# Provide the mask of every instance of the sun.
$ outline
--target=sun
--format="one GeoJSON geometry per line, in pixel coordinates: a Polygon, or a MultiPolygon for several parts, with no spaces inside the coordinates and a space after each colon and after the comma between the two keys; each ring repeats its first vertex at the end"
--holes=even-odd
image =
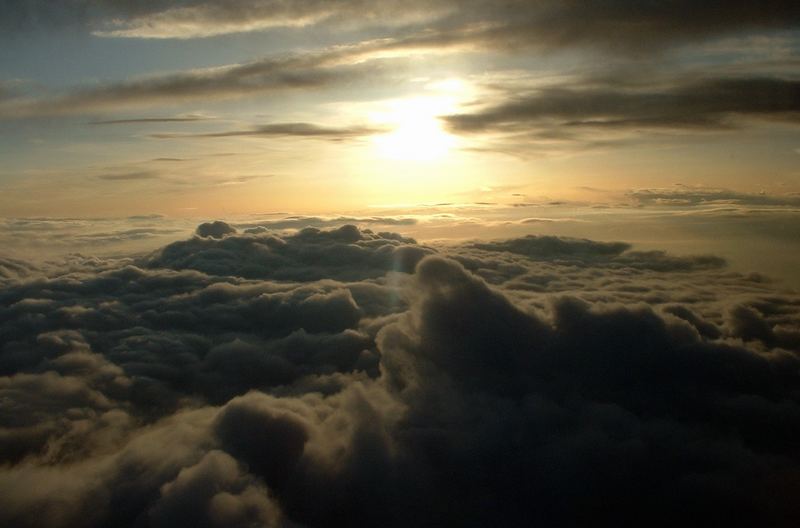
{"type": "Polygon", "coordinates": [[[392,129],[389,133],[373,136],[374,145],[379,156],[386,159],[412,161],[436,161],[445,158],[456,145],[456,138],[443,129],[439,116],[449,113],[454,105],[450,98],[442,97],[421,97],[392,101],[386,110],[372,115],[373,120],[392,129]]]}

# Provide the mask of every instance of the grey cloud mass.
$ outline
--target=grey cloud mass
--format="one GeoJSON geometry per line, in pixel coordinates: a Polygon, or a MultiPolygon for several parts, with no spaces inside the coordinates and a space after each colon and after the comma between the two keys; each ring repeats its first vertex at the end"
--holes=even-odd
{"type": "Polygon", "coordinates": [[[576,2],[508,0],[499,3],[480,0],[432,2],[428,0],[366,2],[362,0],[284,2],[276,0],[235,0],[223,3],[198,0],[131,2],[71,0],[55,6],[38,0],[10,0],[6,6],[5,26],[11,29],[37,27],[78,26],[102,36],[144,38],[193,38],[281,27],[304,27],[318,23],[348,28],[386,27],[423,28],[418,40],[441,45],[464,43],[497,48],[542,47],[556,48],[574,46],[599,47],[627,54],[638,54],[689,41],[700,41],[720,36],[796,29],[800,21],[800,11],[794,2],[779,0],[755,3],[742,1],[697,3],[679,0],[654,4],[629,0],[576,2]]]}
{"type": "Polygon", "coordinates": [[[677,81],[671,86],[658,85],[629,87],[618,84],[602,86],[580,84],[544,87],[519,95],[512,95],[504,102],[471,112],[446,116],[445,121],[455,132],[483,132],[526,133],[544,138],[568,139],[583,131],[601,129],[634,130],[640,129],[715,130],[737,127],[745,120],[771,120],[797,124],[800,120],[800,82],[792,79],[768,78],[708,78],[688,81],[677,81]]]}
{"type": "Polygon", "coordinates": [[[243,231],[223,222],[201,224],[195,236],[139,258],[90,262],[49,277],[17,261],[3,261],[0,303],[0,523],[15,526],[515,526],[532,523],[548,526],[595,526],[741,523],[791,527],[800,520],[793,491],[800,471],[795,438],[800,422],[800,297],[780,290],[759,276],[728,272],[720,259],[635,251],[627,244],[543,237],[465,243],[433,250],[398,235],[345,226],[326,230],[308,228],[287,235],[259,226],[243,231]]]}
{"type": "MultiPolygon", "coordinates": [[[[74,9],[57,9],[45,15],[47,3],[18,0],[8,6],[9,20],[43,21],[60,19],[57,13],[96,14],[95,22],[116,13],[113,19],[120,28],[107,34],[138,36],[207,36],[209,31],[237,31],[269,26],[268,20],[285,20],[287,25],[303,26],[318,20],[346,19],[353,23],[387,20],[394,11],[408,14],[408,28],[363,41],[355,32],[347,43],[310,51],[270,56],[245,62],[84,86],[35,98],[21,97],[0,101],[0,117],[11,118],[109,111],[124,107],[141,107],[261,95],[283,91],[330,88],[361,79],[387,75],[386,63],[414,53],[487,52],[519,53],[529,48],[568,48],[577,45],[625,56],[647,53],[676,43],[729,35],[765,34],[779,30],[796,30],[800,25],[800,12],[793,2],[746,3],[693,3],[680,1],[644,7],[640,2],[529,2],[525,1],[448,3],[417,2],[411,5],[388,0],[376,4],[358,1],[326,2],[237,1],[223,4],[202,2],[93,3],[74,1],[74,9]]],[[[624,90],[616,82],[606,86],[556,86],[512,97],[475,113],[452,115],[447,120],[453,130],[464,132],[490,129],[516,130],[535,120],[557,120],[562,136],[575,127],[631,127],[716,128],[730,126],[729,118],[764,118],[797,122],[798,90],[795,78],[757,77],[753,74],[739,78],[710,78],[624,90]]],[[[155,117],[94,121],[98,124],[146,122],[155,117]]],[[[268,127],[263,134],[275,135],[268,127]]]]}

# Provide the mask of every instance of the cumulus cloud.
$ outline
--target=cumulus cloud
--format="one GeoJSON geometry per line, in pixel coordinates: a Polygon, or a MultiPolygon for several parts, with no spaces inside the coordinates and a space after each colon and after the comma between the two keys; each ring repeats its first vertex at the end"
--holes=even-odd
{"type": "Polygon", "coordinates": [[[36,271],[36,267],[25,261],[4,257],[0,258],[0,280],[10,280],[28,277],[36,271]]]}
{"type": "Polygon", "coordinates": [[[250,232],[258,232],[265,229],[279,230],[296,229],[307,227],[315,227],[320,228],[325,227],[340,226],[344,224],[398,226],[412,226],[418,223],[418,218],[411,216],[339,216],[325,217],[293,215],[269,220],[262,220],[236,224],[250,232]]]}
{"type": "Polygon", "coordinates": [[[196,234],[200,237],[222,238],[226,235],[233,234],[237,232],[235,228],[224,222],[220,221],[211,222],[200,224],[196,230],[196,234]]]}
{"type": "Polygon", "coordinates": [[[168,245],[145,261],[145,265],[152,268],[192,269],[211,274],[234,275],[251,278],[290,280],[306,280],[328,278],[344,279],[381,276],[389,269],[409,272],[419,260],[432,250],[415,245],[415,240],[391,233],[363,231],[352,225],[345,225],[336,229],[324,231],[310,226],[285,237],[279,237],[265,228],[253,228],[243,236],[221,238],[233,228],[221,222],[204,225],[197,231],[201,236],[222,239],[197,238],[168,245]]]}
{"type": "Polygon", "coordinates": [[[0,289],[0,523],[18,526],[385,526],[434,525],[489,526],[536,523],[548,526],[643,524],[666,527],[685,521],[795,526],[800,519],[793,493],[800,470],[795,434],[800,425],[800,298],[759,278],[728,271],[720,260],[637,251],[628,244],[542,237],[470,242],[434,250],[399,235],[346,226],[330,229],[307,228],[288,234],[262,228],[247,233],[220,222],[205,224],[197,235],[144,257],[80,266],[51,275],[8,274],[0,289]]]}

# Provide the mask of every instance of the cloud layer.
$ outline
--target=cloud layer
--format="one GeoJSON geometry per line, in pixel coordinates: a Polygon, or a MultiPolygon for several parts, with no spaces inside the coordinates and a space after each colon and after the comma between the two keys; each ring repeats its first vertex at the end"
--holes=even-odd
{"type": "Polygon", "coordinates": [[[383,0],[372,2],[357,0],[288,2],[280,0],[233,0],[221,4],[204,0],[175,0],[134,2],[70,0],[55,7],[38,0],[12,0],[7,6],[6,25],[10,28],[52,27],[78,25],[92,29],[99,36],[137,38],[194,38],[282,27],[302,27],[323,24],[352,28],[376,26],[428,27],[430,41],[476,40],[484,45],[507,46],[531,45],[557,47],[576,45],[598,45],[632,54],[673,44],[740,32],[794,29],[800,20],[800,12],[793,2],[778,0],[755,4],[743,1],[703,3],[699,5],[681,0],[652,5],[630,0],[611,2],[576,2],[505,0],[500,4],[484,0],[469,0],[465,2],[418,0],[409,1],[383,0]]]}
{"type": "Polygon", "coordinates": [[[794,435],[800,424],[800,297],[776,289],[759,277],[728,272],[720,259],[632,251],[628,244],[548,237],[471,242],[436,251],[404,237],[346,226],[325,230],[306,228],[288,236],[259,226],[244,232],[220,221],[200,226],[195,236],[142,258],[88,264],[48,277],[21,262],[4,261],[0,305],[0,520],[13,526],[405,526],[412,525],[489,526],[539,523],[548,526],[643,524],[665,527],[684,520],[794,526],[800,518],[794,499],[800,468],[794,435]]]}

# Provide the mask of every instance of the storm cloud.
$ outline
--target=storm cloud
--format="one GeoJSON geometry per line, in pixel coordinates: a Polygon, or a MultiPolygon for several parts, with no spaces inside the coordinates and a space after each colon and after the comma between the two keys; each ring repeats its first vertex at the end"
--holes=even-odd
{"type": "Polygon", "coordinates": [[[0,293],[0,491],[0,520],[18,526],[365,526],[496,526],[535,522],[550,526],[645,524],[666,527],[684,519],[792,526],[799,520],[792,484],[800,473],[794,435],[800,424],[800,298],[757,277],[727,271],[720,259],[641,252],[627,244],[543,237],[471,242],[434,250],[402,236],[348,227],[324,230],[308,228],[287,235],[261,228],[247,234],[221,222],[148,256],[75,269],[62,275],[26,274],[24,264],[10,261],[0,293]]]}

